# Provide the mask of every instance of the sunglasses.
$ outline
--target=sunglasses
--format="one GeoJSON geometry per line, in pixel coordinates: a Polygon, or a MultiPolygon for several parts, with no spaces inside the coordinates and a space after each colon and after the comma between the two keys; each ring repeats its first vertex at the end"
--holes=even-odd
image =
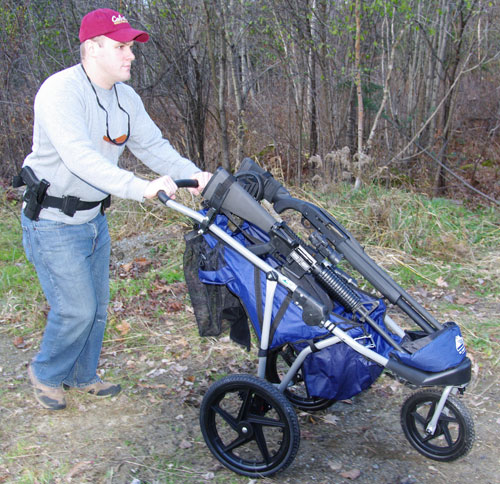
{"type": "Polygon", "coordinates": [[[130,136],[130,116],[128,112],[120,105],[119,98],[117,93],[116,84],[113,87],[117,101],[118,108],[126,114],[127,118],[127,134],[122,135],[114,139],[110,137],[109,130],[109,116],[107,111],[101,103],[98,96],[96,91],[88,75],[82,65],[82,68],[86,76],[95,95],[98,106],[105,112],[106,118],[106,135],[102,138],[106,141],[115,145],[120,146],[126,143],[130,136]]]}

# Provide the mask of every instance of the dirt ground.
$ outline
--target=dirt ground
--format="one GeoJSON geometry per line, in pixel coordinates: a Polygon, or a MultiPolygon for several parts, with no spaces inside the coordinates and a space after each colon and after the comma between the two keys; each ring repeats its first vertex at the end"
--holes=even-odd
{"type": "MultiPolygon", "coordinates": [[[[68,406],[64,411],[52,412],[41,409],[33,397],[26,373],[27,364],[36,351],[39,335],[21,345],[15,345],[5,326],[0,327],[0,483],[78,483],[111,484],[209,483],[254,484],[258,483],[317,484],[427,484],[470,483],[499,484],[500,461],[500,389],[496,359],[484,359],[480,353],[469,353],[473,361],[473,379],[462,399],[474,418],[476,440],[471,452],[454,463],[441,463],[427,459],[412,448],[404,436],[400,424],[400,410],[403,402],[414,390],[384,374],[371,388],[347,402],[336,403],[328,409],[313,413],[298,411],[301,439],[298,454],[289,467],[270,478],[256,480],[236,475],[219,464],[205,445],[198,422],[200,401],[221,368],[226,373],[256,373],[256,349],[248,354],[226,338],[221,339],[192,337],[197,332],[192,311],[187,307],[155,323],[142,347],[149,344],[150,352],[113,344],[104,348],[100,368],[123,386],[123,392],[115,398],[102,400],[72,392],[67,393],[68,406]]],[[[500,313],[500,305],[496,303],[477,311],[478,319],[500,313]]],[[[115,303],[112,310],[121,310],[115,303]]]]}
{"type": "MultiPolygon", "coordinates": [[[[104,367],[111,359],[121,378],[134,374],[134,383],[113,399],[95,400],[91,396],[68,393],[68,409],[58,412],[42,410],[34,399],[26,377],[26,367],[34,349],[18,349],[5,333],[0,333],[0,386],[2,393],[0,412],[1,425],[0,434],[0,482],[58,482],[135,484],[142,483],[247,483],[256,481],[236,475],[219,465],[204,444],[198,424],[199,404],[206,387],[206,380],[193,392],[188,375],[205,375],[218,371],[200,358],[183,361],[149,361],[132,364],[130,353],[119,352],[104,356],[104,367]]],[[[425,458],[412,449],[403,434],[398,420],[402,402],[412,390],[385,375],[367,391],[355,397],[348,403],[337,403],[328,409],[312,414],[298,412],[301,431],[301,442],[298,454],[290,467],[270,478],[259,480],[263,483],[358,483],[403,484],[456,482],[490,484],[498,483],[500,435],[500,389],[495,369],[475,363],[473,380],[463,399],[474,417],[476,438],[473,449],[467,456],[453,463],[439,463],[425,458]]],[[[203,342],[209,354],[211,345],[220,355],[234,353],[234,344],[224,340],[203,342]]],[[[232,362],[228,371],[254,373],[252,366],[241,359],[238,369],[232,362]]]]}

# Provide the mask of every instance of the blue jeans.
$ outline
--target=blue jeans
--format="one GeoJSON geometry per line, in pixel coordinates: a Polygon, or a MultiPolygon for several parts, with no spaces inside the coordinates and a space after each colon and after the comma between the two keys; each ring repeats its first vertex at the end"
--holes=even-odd
{"type": "Polygon", "coordinates": [[[73,387],[81,387],[100,381],[97,371],[107,317],[107,308],[109,300],[109,274],[110,240],[106,217],[100,214],[88,223],[76,225],[72,225],[46,220],[32,221],[22,214],[23,244],[28,260],[33,263],[50,308],[45,329],[39,351],[31,363],[33,373],[40,382],[51,387],[58,387],[63,383],[73,387]]]}

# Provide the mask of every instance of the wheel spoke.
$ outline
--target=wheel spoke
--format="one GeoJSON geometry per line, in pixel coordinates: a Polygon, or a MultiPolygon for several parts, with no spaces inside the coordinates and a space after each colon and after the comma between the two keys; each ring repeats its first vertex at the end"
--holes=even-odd
{"type": "Polygon", "coordinates": [[[262,426],[256,425],[254,428],[254,434],[255,440],[265,462],[267,463],[271,462],[271,456],[268,449],[265,437],[263,431],[262,426]]]}
{"type": "Polygon", "coordinates": [[[444,436],[449,447],[453,446],[454,442],[448,427],[448,424],[446,423],[442,423],[441,426],[442,429],[442,433],[444,436]]]}
{"type": "MultiPolygon", "coordinates": [[[[291,403],[298,408],[310,411],[317,411],[328,407],[335,401],[332,399],[312,396],[305,382],[305,376],[303,371],[300,367],[292,377],[290,383],[284,391],[284,394],[291,403]]],[[[295,361],[298,353],[300,353],[300,349],[296,349],[290,344],[286,344],[278,349],[270,352],[266,366],[266,378],[273,383],[277,383],[281,382],[289,369],[295,361]]]]}
{"type": "Polygon", "coordinates": [[[458,419],[452,416],[442,414],[440,417],[439,421],[442,422],[446,422],[447,426],[449,423],[453,423],[458,424],[458,419]]]}
{"type": "Polygon", "coordinates": [[[240,395],[240,396],[242,400],[242,404],[239,410],[237,418],[238,422],[244,419],[248,413],[249,411],[250,406],[254,400],[254,395],[248,390],[247,389],[244,393],[244,397],[240,395]]]}
{"type": "Polygon", "coordinates": [[[249,415],[248,417],[247,415],[247,420],[253,424],[260,426],[275,427],[282,428],[286,425],[283,424],[285,423],[280,420],[273,419],[268,417],[261,416],[249,415]]]}
{"type": "Polygon", "coordinates": [[[442,432],[437,429],[433,434],[429,433],[428,432],[424,438],[422,438],[422,442],[429,442],[441,436],[442,434],[442,432]]]}
{"type": "Polygon", "coordinates": [[[227,445],[222,447],[224,452],[230,452],[239,447],[251,441],[252,439],[245,436],[238,436],[236,439],[227,445]]]}
{"type": "Polygon", "coordinates": [[[295,355],[293,354],[293,350],[288,345],[285,350],[280,352],[281,355],[286,364],[290,367],[293,363],[295,359],[295,355]]]}
{"type": "Polygon", "coordinates": [[[430,422],[434,414],[436,406],[436,402],[434,401],[433,401],[429,408],[429,410],[426,417],[425,422],[426,425],[430,422]]]}
{"type": "Polygon", "coordinates": [[[411,411],[411,416],[413,417],[415,421],[421,424],[424,428],[425,429],[427,422],[427,420],[421,415],[416,411],[412,412],[411,411]]]}
{"type": "Polygon", "coordinates": [[[230,414],[225,410],[223,409],[218,405],[214,405],[210,408],[220,415],[225,422],[229,424],[232,429],[237,431],[237,425],[240,420],[240,418],[236,419],[230,414]]]}
{"type": "Polygon", "coordinates": [[[299,370],[296,374],[295,379],[294,379],[296,383],[300,383],[304,382],[304,379],[302,375],[302,370],[299,370]]]}

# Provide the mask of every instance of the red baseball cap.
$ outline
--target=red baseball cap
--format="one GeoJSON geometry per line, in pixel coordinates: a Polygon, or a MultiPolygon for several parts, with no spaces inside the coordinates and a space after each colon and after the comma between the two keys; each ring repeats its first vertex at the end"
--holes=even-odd
{"type": "Polygon", "coordinates": [[[79,38],[81,43],[89,39],[102,35],[106,36],[118,42],[131,42],[129,41],[146,42],[149,40],[149,34],[143,31],[137,30],[132,28],[125,17],[118,12],[110,9],[103,8],[92,11],[85,15],[82,20],[79,33],[79,38]]]}

